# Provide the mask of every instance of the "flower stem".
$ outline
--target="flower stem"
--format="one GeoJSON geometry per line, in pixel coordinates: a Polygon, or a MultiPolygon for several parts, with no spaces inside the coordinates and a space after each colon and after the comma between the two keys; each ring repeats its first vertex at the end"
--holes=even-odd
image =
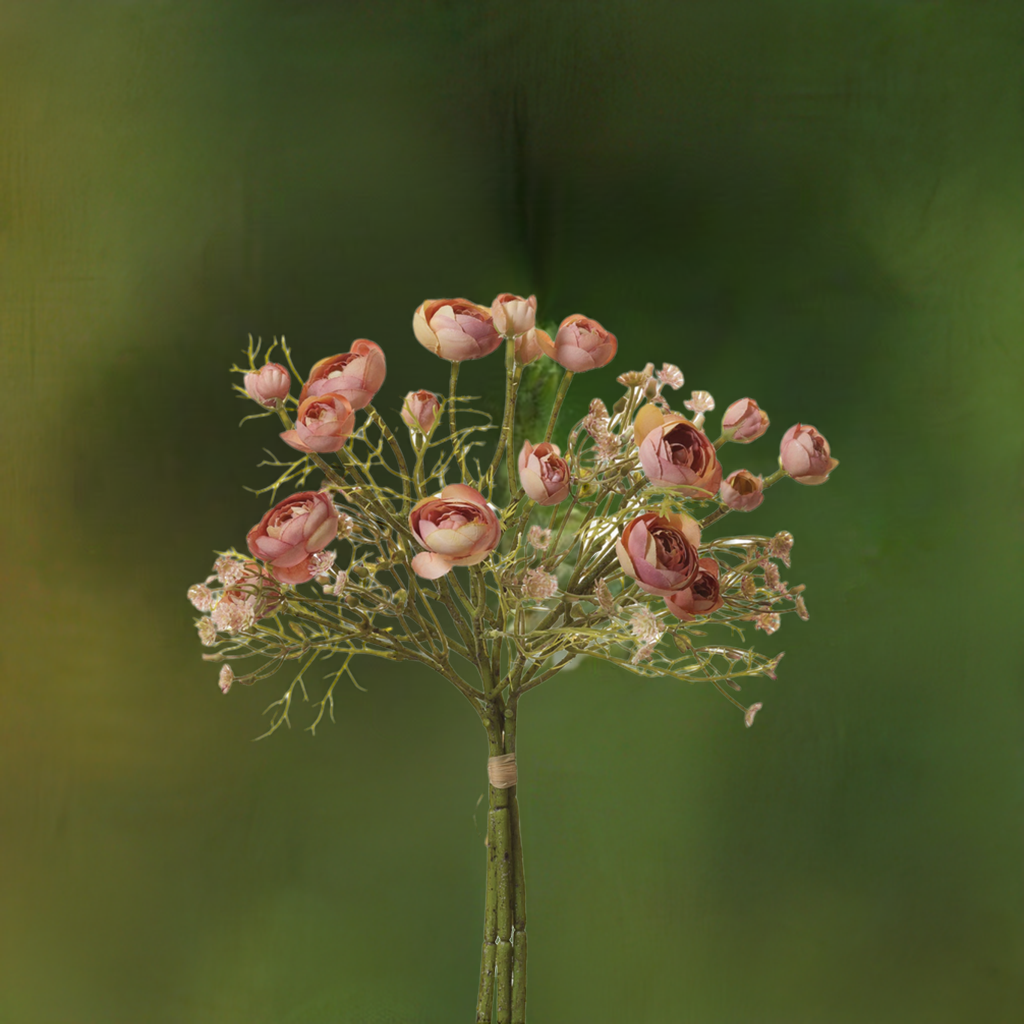
{"type": "Polygon", "coordinates": [[[461,482],[466,483],[468,476],[463,445],[456,440],[456,389],[460,366],[458,361],[453,360],[451,364],[450,387],[448,408],[449,426],[452,444],[457,452],[462,476],[461,482]]]}
{"type": "Polygon", "coordinates": [[[503,421],[495,452],[485,478],[490,480],[492,490],[495,477],[501,462],[503,451],[508,451],[508,486],[511,494],[515,477],[515,458],[513,440],[513,433],[515,401],[521,376],[522,368],[516,365],[515,356],[515,338],[509,337],[506,343],[506,389],[503,421]]]}
{"type": "Polygon", "coordinates": [[[563,376],[554,400],[547,429],[544,438],[544,442],[550,442],[563,401],[569,387],[574,376],[574,372],[567,370],[563,376]]]}

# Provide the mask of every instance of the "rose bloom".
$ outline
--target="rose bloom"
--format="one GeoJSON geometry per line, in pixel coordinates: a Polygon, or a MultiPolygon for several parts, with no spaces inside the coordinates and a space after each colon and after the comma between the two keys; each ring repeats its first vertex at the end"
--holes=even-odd
{"type": "Polygon", "coordinates": [[[502,338],[495,328],[490,309],[461,298],[424,301],[415,311],[413,319],[413,330],[418,341],[437,356],[455,362],[481,358],[491,353],[501,344],[502,338]]]}
{"type": "Polygon", "coordinates": [[[667,596],[690,585],[698,570],[699,525],[693,518],[680,514],[671,514],[663,518],[655,513],[646,513],[629,522],[616,544],[618,559],[626,575],[635,580],[641,589],[649,593],[667,596]]]}
{"type": "Polygon", "coordinates": [[[537,302],[535,294],[526,299],[510,293],[502,293],[495,298],[491,306],[491,311],[494,327],[504,337],[517,336],[534,328],[537,302]]]}
{"type": "Polygon", "coordinates": [[[434,579],[444,575],[454,566],[466,566],[479,563],[496,547],[500,539],[501,529],[497,517],[481,493],[466,485],[452,484],[445,487],[438,496],[421,500],[412,509],[409,520],[414,537],[427,550],[416,555],[410,563],[416,574],[427,579],[434,579]]]}
{"type": "Polygon", "coordinates": [[[744,469],[733,471],[722,483],[719,492],[720,501],[733,510],[750,511],[758,507],[764,499],[763,488],[763,478],[759,475],[755,475],[744,469]]]}
{"type": "Polygon", "coordinates": [[[347,398],[339,393],[328,393],[320,396],[309,396],[301,402],[298,408],[295,428],[281,433],[280,437],[291,447],[304,452],[335,452],[343,447],[354,428],[355,414],[347,398]]]}
{"type": "Polygon", "coordinates": [[[400,415],[402,420],[411,430],[418,430],[424,434],[429,434],[436,423],[440,410],[440,402],[437,394],[424,390],[409,392],[405,397],[400,415]]]}
{"type": "Polygon", "coordinates": [[[315,363],[300,394],[300,402],[308,397],[334,393],[343,395],[355,411],[368,405],[382,385],[386,375],[386,362],[383,350],[375,343],[366,339],[358,339],[351,344],[349,352],[328,357],[315,363]]]}
{"type": "Polygon", "coordinates": [[[780,447],[780,460],[783,468],[790,477],[803,484],[814,485],[824,483],[833,469],[840,463],[831,456],[828,441],[812,426],[799,423],[788,429],[782,439],[780,447]]]}
{"type": "Polygon", "coordinates": [[[317,573],[316,564],[312,556],[327,546],[337,535],[339,515],[328,495],[323,492],[306,491],[294,494],[280,502],[264,515],[258,524],[250,530],[247,536],[248,547],[253,556],[265,562],[277,580],[284,583],[297,584],[311,580],[317,573]]]}
{"type": "Polygon", "coordinates": [[[634,439],[639,446],[639,458],[645,473],[652,483],[676,488],[682,495],[695,498],[711,498],[718,490],[723,474],[712,443],[703,432],[678,413],[663,413],[659,407],[649,404],[641,409],[634,420],[634,439]]]}
{"type": "Polygon", "coordinates": [[[766,431],[770,422],[767,415],[753,399],[743,398],[733,403],[726,409],[722,422],[722,433],[731,441],[741,443],[749,443],[761,437],[766,431]]]}
{"type": "Polygon", "coordinates": [[[560,457],[560,449],[556,445],[546,442],[534,447],[526,439],[518,459],[518,464],[520,479],[523,489],[527,495],[541,505],[547,506],[559,504],[568,496],[571,482],[569,468],[566,460],[560,457]]]}
{"type": "Polygon", "coordinates": [[[541,332],[537,339],[543,352],[568,370],[575,372],[581,372],[601,367],[609,363],[617,353],[617,339],[599,323],[591,318],[577,314],[564,318],[553,341],[541,332]]]}
{"type": "Polygon", "coordinates": [[[675,616],[683,621],[688,621],[698,616],[709,615],[723,606],[723,601],[719,587],[719,566],[714,558],[701,558],[699,562],[697,573],[692,583],[688,587],[665,597],[667,609],[675,616]]]}
{"type": "Polygon", "coordinates": [[[286,369],[278,363],[267,363],[257,371],[244,374],[244,387],[250,398],[266,407],[274,407],[278,399],[282,399],[287,396],[290,390],[290,377],[286,369]]]}

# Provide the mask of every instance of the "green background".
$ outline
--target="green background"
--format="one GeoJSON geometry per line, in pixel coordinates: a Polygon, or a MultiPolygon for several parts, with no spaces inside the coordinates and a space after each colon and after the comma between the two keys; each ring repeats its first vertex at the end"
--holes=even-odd
{"type": "MultiPolygon", "coordinates": [[[[781,484],[736,530],[796,534],[791,581],[807,583],[811,622],[791,619],[759,648],[788,651],[777,682],[755,681],[742,695],[766,704],[753,730],[714,692],[586,664],[523,701],[519,747],[530,910],[530,1006],[534,1024],[788,1024],[1018,1022],[1024,1009],[1022,958],[1021,528],[1024,348],[1024,16],[1013,2],[372,3],[34,0],[0,7],[0,318],[3,394],[0,662],[0,1020],[14,1024],[349,1022],[442,1024],[473,1019],[482,909],[484,735],[462,698],[423,670],[363,662],[363,692],[339,690],[336,725],[252,743],[285,677],[222,696],[196,637],[185,589],[208,573],[213,549],[239,545],[266,505],[242,489],[268,481],[256,464],[276,439],[266,420],[244,425],[227,369],[252,335],[286,335],[302,368],[366,335],[387,348],[390,374],[377,404],[392,416],[409,388],[445,389],[447,366],[414,343],[409,318],[424,297],[536,291],[545,320],[584,311],[619,335],[618,360],[574,383],[564,423],[581,415],[591,395],[617,397],[616,373],[669,359],[724,405],[750,394],[773,418],[768,437],[724,462],[769,472],[782,431],[798,419],[818,426],[842,464],[824,488],[781,484]]],[[[465,367],[466,389],[497,403],[497,357],[465,367]]]]}

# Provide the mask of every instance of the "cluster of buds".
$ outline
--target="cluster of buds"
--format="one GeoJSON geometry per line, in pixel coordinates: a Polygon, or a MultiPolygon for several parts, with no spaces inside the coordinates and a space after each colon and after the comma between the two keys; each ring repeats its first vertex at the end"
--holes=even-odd
{"type": "MultiPolygon", "coordinates": [[[[694,639],[716,624],[736,630],[745,622],[771,634],[787,610],[807,618],[801,590],[781,583],[775,561],[788,565],[791,536],[706,539],[707,529],[729,512],[756,510],[769,487],[786,476],[804,484],[822,484],[838,463],[815,427],[797,423],[782,435],[777,471],[765,476],[742,467],[726,472],[718,456],[725,444],[751,444],[769,431],[769,417],[751,397],[728,405],[715,441],[703,428],[715,401],[707,391],[694,391],[676,412],[664,392],[683,387],[683,372],[671,363],[619,375],[626,392],[610,412],[599,398],[569,433],[565,451],[551,440],[565,392],[574,375],[605,366],[617,354],[617,337],[592,318],[575,313],[549,332],[536,326],[537,299],[502,292],[488,307],[462,298],[425,300],[414,312],[413,335],[429,351],[452,364],[450,395],[424,389],[408,392],[400,405],[413,460],[371,404],[387,378],[382,346],[365,338],[313,365],[296,398],[291,396],[292,354],[281,344],[289,366],[267,361],[257,368],[251,344],[242,392],[285,426],[280,439],[297,452],[269,491],[323,472],[321,490],[300,490],[275,503],[246,536],[252,560],[220,559],[216,594],[207,581],[190,589],[204,643],[232,642],[239,651],[275,660],[345,654],[343,674],[353,653],[427,663],[478,702],[488,700],[486,681],[475,691],[450,666],[452,651],[477,664],[484,678],[500,660],[493,648],[504,645],[509,671],[501,686],[517,697],[584,654],[649,675],[701,678],[736,689],[739,676],[773,675],[775,662],[738,649],[701,646],[694,639]],[[466,456],[486,426],[466,425],[469,401],[456,394],[458,363],[489,356],[505,343],[506,405],[493,459],[484,471],[466,456]],[[525,365],[551,359],[565,370],[543,439],[514,448],[515,398],[525,365]],[[506,467],[509,498],[504,507],[494,504],[496,483],[506,467]],[[316,596],[295,589],[311,581],[317,582],[316,596]],[[329,544],[343,539],[348,560],[329,544]],[[273,630],[260,624],[274,615],[273,630]]],[[[286,721],[291,688],[278,719],[286,721]]],[[[234,676],[220,676],[225,693],[234,676]]]]}

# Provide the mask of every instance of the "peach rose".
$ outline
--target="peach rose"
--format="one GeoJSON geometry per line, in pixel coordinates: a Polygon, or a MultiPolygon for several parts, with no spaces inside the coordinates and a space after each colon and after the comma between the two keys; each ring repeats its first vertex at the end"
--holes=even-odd
{"type": "Polygon", "coordinates": [[[414,537],[427,550],[416,555],[410,563],[416,574],[427,579],[434,579],[444,575],[454,566],[466,566],[480,563],[497,545],[502,533],[497,517],[481,493],[466,485],[452,484],[445,487],[439,496],[420,500],[410,512],[409,521],[414,537]]]}
{"type": "Polygon", "coordinates": [[[547,335],[538,336],[538,341],[543,352],[568,370],[575,372],[581,372],[604,366],[614,358],[617,350],[617,338],[594,319],[577,314],[565,318],[560,325],[553,342],[547,335]]]}
{"type": "Polygon", "coordinates": [[[330,392],[319,396],[312,395],[301,401],[297,411],[295,428],[281,433],[280,437],[290,446],[302,452],[335,452],[343,447],[354,428],[355,416],[352,405],[343,394],[330,392]]]}
{"type": "Polygon", "coordinates": [[[652,483],[676,488],[683,496],[708,499],[718,491],[722,476],[722,471],[712,443],[693,423],[676,413],[664,414],[659,407],[650,404],[641,408],[634,421],[634,439],[639,446],[639,458],[645,474],[652,483]]]}
{"type": "Polygon", "coordinates": [[[424,390],[409,392],[405,397],[400,415],[402,420],[410,429],[419,431],[426,435],[430,433],[436,423],[440,410],[440,402],[437,394],[424,390]]]}
{"type": "Polygon", "coordinates": [[[560,457],[560,449],[556,445],[546,442],[534,447],[526,439],[518,459],[518,464],[520,479],[523,489],[527,495],[541,505],[547,506],[559,504],[568,496],[571,482],[569,468],[566,460],[560,457]]]}
{"type": "Polygon", "coordinates": [[[250,398],[262,405],[271,408],[275,406],[277,400],[286,397],[290,390],[290,377],[286,369],[278,363],[266,363],[257,371],[244,374],[244,387],[250,398]]]}
{"type": "Polygon", "coordinates": [[[744,469],[733,471],[722,483],[719,492],[720,501],[733,510],[750,511],[758,507],[763,502],[763,478],[759,475],[755,475],[744,469]]]}
{"type": "Polygon", "coordinates": [[[307,581],[317,574],[315,554],[327,546],[337,535],[339,515],[328,495],[323,492],[306,491],[294,494],[275,505],[247,535],[247,544],[252,555],[265,563],[279,582],[297,584],[307,581]]]}
{"type": "Polygon", "coordinates": [[[790,477],[803,484],[814,485],[824,483],[833,469],[840,463],[830,456],[830,448],[826,439],[812,426],[799,423],[788,429],[782,439],[780,447],[780,460],[783,468],[790,477]]]}
{"type": "Polygon", "coordinates": [[[551,343],[550,336],[544,331],[538,328],[533,328],[515,337],[515,354],[517,362],[521,365],[527,365],[543,355],[542,338],[549,347],[551,343]]]}
{"type": "Polygon", "coordinates": [[[500,346],[502,339],[494,325],[491,312],[488,308],[461,298],[424,301],[416,310],[413,319],[413,330],[418,341],[436,355],[449,361],[458,362],[485,357],[500,346]]]}
{"type": "Polygon", "coordinates": [[[629,522],[615,546],[618,558],[625,574],[635,580],[641,589],[649,593],[667,596],[690,585],[698,570],[699,525],[693,518],[680,514],[671,514],[663,518],[655,513],[646,513],[629,522]]]}
{"type": "Polygon", "coordinates": [[[724,413],[722,423],[722,434],[730,441],[741,443],[750,443],[764,435],[769,425],[769,418],[753,399],[743,398],[731,404],[724,413]]]}
{"type": "Polygon", "coordinates": [[[723,601],[719,587],[719,566],[714,558],[701,558],[699,562],[696,576],[688,587],[669,595],[665,599],[667,608],[672,614],[683,621],[688,621],[698,616],[709,615],[723,606],[723,601]]]}
{"type": "Polygon", "coordinates": [[[313,367],[300,395],[300,402],[311,396],[318,396],[330,393],[341,394],[348,400],[354,410],[362,409],[369,404],[382,385],[386,375],[386,362],[383,350],[375,343],[366,339],[357,339],[350,347],[349,353],[339,354],[319,360],[313,367]]]}
{"type": "Polygon", "coordinates": [[[537,302],[536,296],[532,295],[527,299],[510,293],[502,293],[493,300],[491,310],[494,327],[503,337],[518,336],[534,328],[537,302]]]}

